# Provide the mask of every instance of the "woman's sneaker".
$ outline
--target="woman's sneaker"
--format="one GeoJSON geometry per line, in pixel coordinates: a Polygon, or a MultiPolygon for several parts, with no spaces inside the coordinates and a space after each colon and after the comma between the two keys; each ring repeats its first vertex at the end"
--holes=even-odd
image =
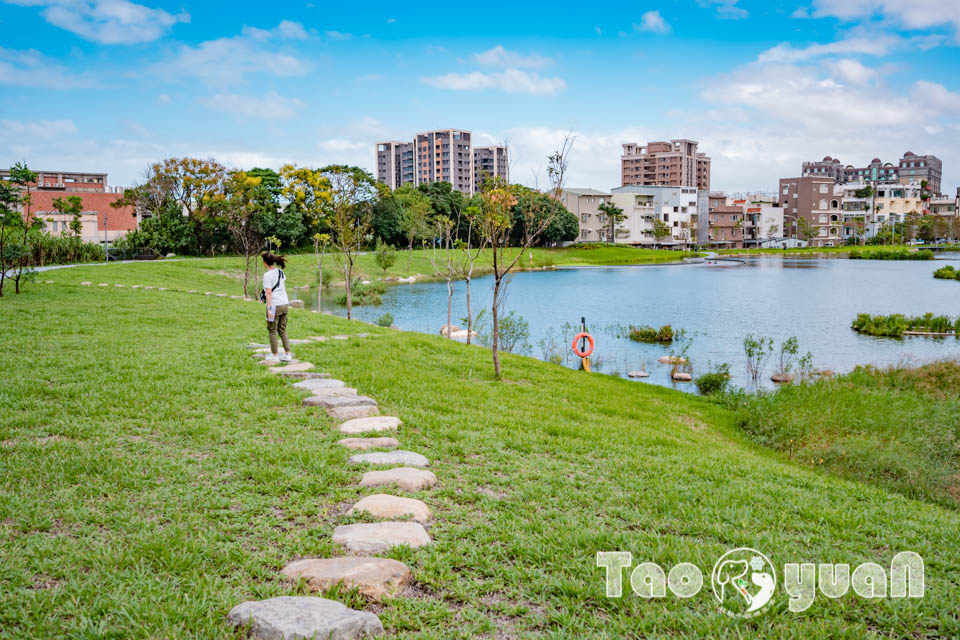
{"type": "Polygon", "coordinates": [[[280,362],[280,358],[275,354],[269,354],[265,359],[266,362],[271,363],[275,363],[280,362]]]}
{"type": "Polygon", "coordinates": [[[282,362],[288,362],[292,361],[293,357],[293,353],[284,353],[279,355],[279,360],[282,362]]]}

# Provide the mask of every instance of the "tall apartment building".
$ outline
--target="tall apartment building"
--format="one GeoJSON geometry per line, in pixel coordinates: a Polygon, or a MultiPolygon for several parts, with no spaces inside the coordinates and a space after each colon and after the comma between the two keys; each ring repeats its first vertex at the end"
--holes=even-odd
{"type": "MultiPolygon", "coordinates": [[[[47,231],[54,235],[72,234],[70,227],[72,216],[61,214],[54,208],[54,201],[60,198],[66,200],[74,196],[81,197],[82,211],[80,217],[82,239],[87,242],[102,242],[105,236],[111,241],[138,227],[140,219],[134,208],[129,206],[117,208],[110,206],[122,197],[122,188],[109,188],[107,173],[64,172],[60,171],[37,171],[38,177],[33,187],[29,209],[31,218],[43,219],[47,231]]],[[[0,169],[0,180],[9,180],[9,171],[0,169]]],[[[27,208],[24,204],[23,213],[27,214],[27,208]]]]}
{"type": "Polygon", "coordinates": [[[926,155],[920,156],[908,151],[901,158],[898,163],[885,163],[875,157],[868,165],[861,167],[850,165],[843,165],[839,159],[826,156],[822,161],[803,162],[801,176],[806,177],[829,177],[839,184],[858,182],[865,183],[893,183],[904,184],[928,182],[928,191],[933,194],[940,194],[942,174],[942,161],[934,155],[926,155]]]}
{"type": "Polygon", "coordinates": [[[502,145],[488,146],[474,147],[473,152],[474,174],[474,192],[481,191],[484,181],[490,178],[500,178],[509,184],[509,173],[508,150],[503,144],[502,145]]]}
{"type": "Polygon", "coordinates": [[[693,187],[700,190],[710,191],[710,158],[704,153],[698,151],[698,142],[685,139],[678,139],[667,142],[661,141],[650,142],[645,145],[630,143],[622,144],[623,152],[621,156],[621,186],[637,185],[693,187]]]}
{"type": "MultiPolygon", "coordinates": [[[[449,182],[455,190],[471,195],[474,191],[475,181],[474,166],[475,162],[471,140],[472,132],[456,129],[448,129],[417,133],[412,142],[392,141],[380,142],[376,144],[378,180],[394,189],[406,184],[417,186],[434,182],[449,182]]],[[[505,163],[507,158],[504,151],[503,158],[505,163]]]]}
{"type": "Polygon", "coordinates": [[[793,237],[801,237],[812,246],[832,246],[842,244],[844,223],[842,205],[844,189],[843,185],[837,185],[832,177],[803,176],[795,178],[784,178],[779,181],[779,197],[784,219],[784,236],[793,237]],[[812,227],[813,235],[808,238],[800,233],[800,219],[804,220],[812,227]]]}
{"type": "Polygon", "coordinates": [[[564,207],[578,217],[580,232],[578,238],[578,242],[615,242],[616,233],[611,233],[609,221],[604,213],[599,210],[599,206],[610,201],[612,194],[605,192],[587,188],[565,188],[561,191],[560,200],[564,207]]]}

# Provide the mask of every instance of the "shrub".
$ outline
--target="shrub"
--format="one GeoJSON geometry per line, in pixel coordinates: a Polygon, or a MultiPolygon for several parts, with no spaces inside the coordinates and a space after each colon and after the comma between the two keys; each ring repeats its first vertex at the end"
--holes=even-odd
{"type": "Polygon", "coordinates": [[[394,319],[392,315],[388,312],[377,318],[376,323],[378,326],[387,328],[391,327],[394,323],[394,319]]]}
{"type": "MultiPolygon", "coordinates": [[[[385,292],[386,288],[381,282],[374,282],[370,284],[363,284],[358,281],[351,286],[352,301],[352,305],[378,305],[382,303],[381,295],[385,292]]],[[[346,305],[346,294],[345,292],[338,295],[335,300],[337,304],[346,305]]]]}
{"type": "Polygon", "coordinates": [[[934,259],[934,255],[932,251],[927,249],[916,251],[909,251],[906,249],[893,249],[889,250],[877,249],[868,249],[866,250],[855,250],[850,252],[848,256],[851,259],[890,260],[930,260],[934,259]]]}
{"type": "Polygon", "coordinates": [[[933,277],[939,279],[955,279],[960,280],[960,271],[954,269],[950,264],[934,271],[933,277]]]}
{"type": "Polygon", "coordinates": [[[629,335],[630,339],[637,342],[654,343],[671,343],[676,336],[671,325],[664,325],[659,330],[648,326],[631,326],[629,335]]]}
{"type": "Polygon", "coordinates": [[[731,366],[727,363],[723,363],[715,369],[695,378],[694,382],[700,395],[712,395],[725,392],[729,383],[730,376],[729,371],[731,366]]]}
{"type": "Polygon", "coordinates": [[[392,265],[393,266],[396,261],[396,253],[393,247],[392,247],[381,239],[378,238],[375,251],[375,262],[383,271],[385,275],[392,265]]]}
{"type": "Polygon", "coordinates": [[[901,338],[906,331],[916,331],[934,333],[947,333],[956,332],[960,327],[960,317],[955,320],[943,315],[936,316],[932,313],[927,313],[922,316],[914,317],[907,317],[901,314],[894,314],[887,316],[871,316],[867,314],[859,314],[853,322],[851,328],[859,333],[873,336],[901,338]]]}

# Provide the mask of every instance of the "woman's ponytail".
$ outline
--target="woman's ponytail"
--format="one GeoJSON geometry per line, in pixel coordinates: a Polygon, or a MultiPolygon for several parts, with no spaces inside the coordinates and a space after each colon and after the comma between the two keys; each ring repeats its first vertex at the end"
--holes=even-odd
{"type": "Polygon", "coordinates": [[[279,267],[284,268],[286,267],[286,256],[275,255],[268,251],[261,252],[261,257],[265,263],[269,266],[279,265],[279,267]]]}

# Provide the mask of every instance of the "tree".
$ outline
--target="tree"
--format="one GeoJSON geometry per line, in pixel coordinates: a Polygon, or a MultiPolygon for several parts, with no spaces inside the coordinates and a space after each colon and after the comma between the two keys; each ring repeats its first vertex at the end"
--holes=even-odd
{"type": "Polygon", "coordinates": [[[208,250],[213,254],[217,246],[223,243],[225,230],[219,225],[216,217],[209,215],[210,209],[223,194],[227,171],[224,166],[212,159],[208,160],[186,157],[182,158],[169,158],[152,165],[148,171],[148,179],[152,183],[148,190],[165,194],[179,204],[192,222],[198,253],[203,254],[208,250]]]}
{"type": "Polygon", "coordinates": [[[579,233],[579,222],[576,216],[567,210],[563,203],[547,194],[518,185],[514,185],[518,202],[511,208],[511,231],[510,242],[514,245],[519,246],[530,240],[531,232],[536,230],[546,218],[550,220],[547,226],[536,240],[530,246],[545,245],[576,239],[579,233]]]}
{"type": "Polygon", "coordinates": [[[394,249],[382,239],[378,237],[375,252],[375,262],[383,271],[385,276],[389,268],[393,266],[396,260],[396,255],[394,249]]]}
{"type": "Polygon", "coordinates": [[[617,227],[622,223],[625,218],[623,209],[619,207],[613,202],[603,202],[597,208],[604,213],[609,223],[609,227],[608,236],[611,242],[615,242],[617,227]]]}
{"type": "Polygon", "coordinates": [[[31,217],[32,193],[32,188],[36,183],[38,177],[37,173],[30,170],[25,163],[20,162],[10,168],[9,180],[21,190],[20,202],[23,206],[21,222],[18,226],[18,238],[15,242],[11,242],[6,249],[9,264],[15,264],[12,277],[15,284],[15,293],[20,294],[23,277],[28,276],[33,272],[29,269],[30,249],[30,240],[41,233],[43,226],[42,220],[31,217]]]}
{"type": "Polygon", "coordinates": [[[459,248],[463,251],[464,256],[463,267],[464,272],[467,316],[467,333],[466,344],[470,344],[472,340],[473,324],[471,289],[471,284],[475,261],[483,250],[486,244],[484,235],[482,233],[475,251],[472,246],[475,227],[482,223],[482,197],[479,204],[468,206],[464,213],[467,224],[466,241],[460,240],[459,248]]]}
{"type": "Polygon", "coordinates": [[[346,290],[347,319],[352,319],[352,281],[356,255],[371,228],[372,207],[376,199],[386,187],[366,171],[357,167],[341,165],[330,165],[319,170],[331,185],[328,219],[334,235],[334,241],[342,255],[346,290]]]}
{"type": "Polygon", "coordinates": [[[321,311],[322,290],[324,285],[323,276],[323,260],[325,253],[325,247],[329,244],[331,239],[329,234],[324,234],[316,233],[312,238],[314,244],[317,270],[318,274],[317,299],[317,312],[321,311]]]}
{"type": "Polygon", "coordinates": [[[53,201],[53,206],[56,211],[63,215],[72,217],[69,223],[69,230],[78,238],[81,236],[82,228],[81,216],[83,209],[83,205],[82,198],[78,196],[70,196],[65,200],[59,197],[53,201]]]}
{"type": "Polygon", "coordinates": [[[16,242],[20,228],[23,224],[23,219],[20,207],[21,201],[18,191],[9,181],[0,180],[0,296],[3,296],[3,288],[7,273],[16,254],[10,250],[12,245],[16,242]]]}
{"type": "Polygon", "coordinates": [[[225,181],[225,194],[218,198],[219,208],[232,238],[235,249],[243,254],[245,265],[243,287],[244,297],[249,297],[249,279],[251,262],[256,260],[263,238],[261,226],[263,211],[261,204],[258,200],[258,189],[263,179],[251,176],[243,171],[229,171],[225,181]]]}
{"type": "Polygon", "coordinates": [[[373,207],[372,216],[372,230],[377,237],[393,247],[402,246],[406,239],[403,213],[392,192],[386,192],[382,197],[378,198],[373,207]]]}
{"type": "Polygon", "coordinates": [[[769,223],[767,228],[768,230],[768,237],[771,238],[777,237],[777,234],[780,228],[778,224],[774,223],[769,223]]]}
{"type": "MultiPolygon", "coordinates": [[[[554,220],[550,215],[543,215],[539,199],[527,198],[527,205],[521,213],[525,229],[525,240],[519,251],[512,259],[506,258],[505,251],[509,243],[512,223],[511,209],[518,203],[517,189],[495,178],[487,181],[488,188],[483,197],[484,204],[480,226],[492,252],[492,265],[494,281],[491,309],[492,324],[491,349],[495,375],[499,380],[502,376],[499,354],[499,321],[509,274],[523,255],[554,220]]],[[[551,185],[554,199],[559,200],[568,167],[568,155],[574,140],[568,135],[559,149],[549,156],[547,172],[551,185]]]]}
{"type": "Polygon", "coordinates": [[[801,236],[809,243],[816,233],[814,226],[805,218],[799,215],[796,220],[797,224],[797,228],[801,236]]]}
{"type": "Polygon", "coordinates": [[[429,222],[430,216],[433,210],[429,199],[424,193],[409,185],[404,185],[394,191],[393,195],[402,213],[404,233],[408,244],[408,255],[407,274],[409,275],[413,246],[415,241],[421,239],[430,231],[429,222]]]}
{"type": "Polygon", "coordinates": [[[321,247],[325,248],[330,239],[330,235],[317,231],[321,224],[325,224],[333,203],[332,186],[330,179],[322,169],[303,168],[288,164],[280,168],[281,195],[287,200],[286,208],[295,208],[307,223],[307,228],[313,232],[312,237],[317,258],[318,287],[317,300],[317,309],[320,310],[321,293],[323,285],[322,256],[321,247]]]}
{"type": "Polygon", "coordinates": [[[452,301],[454,290],[454,280],[458,270],[457,260],[459,253],[455,244],[463,242],[454,238],[454,229],[459,226],[459,219],[455,221],[445,216],[438,216],[435,221],[435,228],[441,243],[443,264],[438,264],[435,251],[431,259],[435,271],[443,273],[446,282],[448,294],[447,303],[447,336],[451,338],[452,314],[452,301]]]}
{"type": "Polygon", "coordinates": [[[652,221],[652,228],[650,232],[653,236],[655,240],[655,244],[659,245],[664,238],[671,235],[671,228],[663,221],[658,217],[652,221]]]}
{"type": "MultiPolygon", "coordinates": [[[[430,213],[426,224],[429,229],[434,229],[434,219],[443,215],[457,224],[459,214],[467,207],[466,199],[463,193],[453,189],[451,182],[439,181],[419,185],[418,190],[427,197],[430,204],[430,213]]],[[[463,230],[458,227],[454,227],[454,237],[462,238],[463,230]]]]}

